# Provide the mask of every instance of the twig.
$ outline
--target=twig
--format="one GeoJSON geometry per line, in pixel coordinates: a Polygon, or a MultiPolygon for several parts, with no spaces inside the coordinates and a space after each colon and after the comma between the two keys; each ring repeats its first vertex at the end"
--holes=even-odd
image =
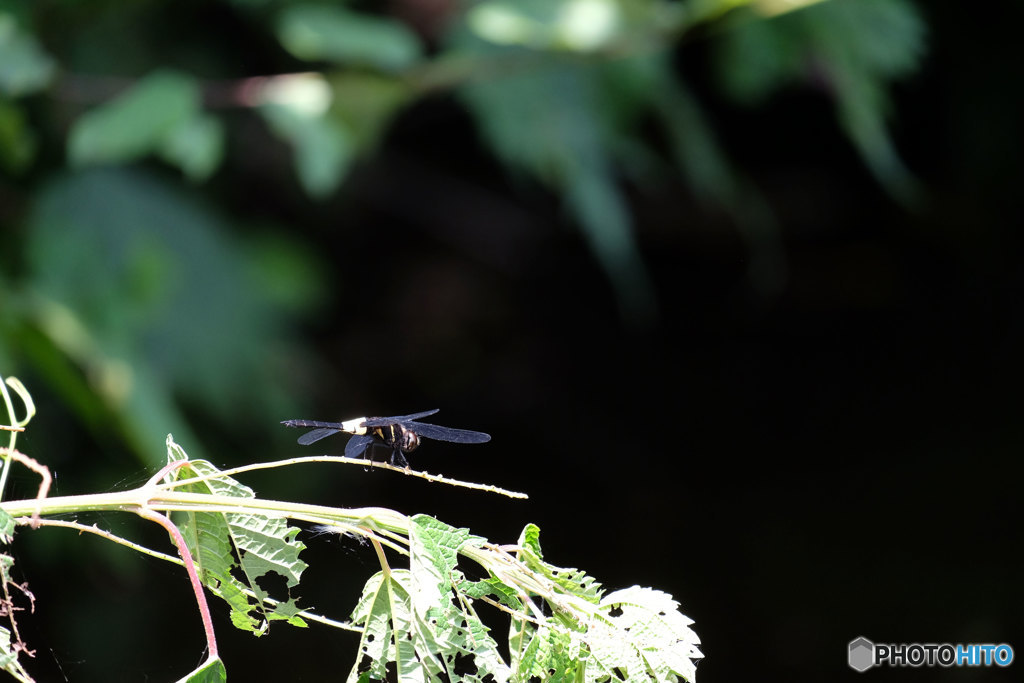
{"type": "Polygon", "coordinates": [[[42,465],[32,458],[14,449],[4,447],[0,447],[0,454],[4,455],[10,459],[20,463],[38,474],[41,479],[36,499],[36,507],[31,519],[31,525],[34,529],[39,527],[42,502],[46,497],[52,482],[52,477],[48,468],[42,465]]]}
{"type": "Polygon", "coordinates": [[[267,469],[305,463],[330,462],[385,469],[411,476],[422,478],[428,481],[437,482],[459,487],[474,489],[518,499],[528,499],[528,494],[509,490],[495,486],[457,480],[442,476],[395,466],[385,463],[371,461],[364,459],[339,456],[321,455],[319,456],[307,456],[262,463],[257,463],[176,481],[170,484],[162,484],[163,487],[172,488],[235,475],[254,470],[267,469]]]}

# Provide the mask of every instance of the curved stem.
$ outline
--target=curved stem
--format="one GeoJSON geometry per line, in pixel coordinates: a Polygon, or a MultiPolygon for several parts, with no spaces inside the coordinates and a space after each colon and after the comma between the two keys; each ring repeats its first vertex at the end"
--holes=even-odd
{"type": "Polygon", "coordinates": [[[143,518],[156,522],[165,528],[171,535],[182,559],[194,591],[203,624],[208,646],[208,655],[210,659],[218,658],[218,649],[210,611],[205,595],[203,585],[200,579],[191,553],[180,531],[168,517],[143,507],[135,511],[143,518]]]}

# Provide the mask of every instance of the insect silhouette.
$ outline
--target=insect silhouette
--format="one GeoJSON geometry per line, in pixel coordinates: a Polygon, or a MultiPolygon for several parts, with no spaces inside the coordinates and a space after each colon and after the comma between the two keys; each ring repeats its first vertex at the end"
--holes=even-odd
{"type": "Polygon", "coordinates": [[[415,421],[437,413],[439,408],[409,415],[385,417],[363,417],[341,422],[325,422],[309,420],[288,420],[281,423],[289,427],[311,427],[315,428],[297,438],[300,445],[309,445],[334,434],[345,432],[353,435],[345,446],[345,455],[352,458],[361,457],[373,444],[382,443],[391,449],[391,464],[403,467],[409,466],[404,455],[419,447],[421,438],[460,443],[484,443],[490,441],[491,435],[481,432],[451,428],[415,421]]]}

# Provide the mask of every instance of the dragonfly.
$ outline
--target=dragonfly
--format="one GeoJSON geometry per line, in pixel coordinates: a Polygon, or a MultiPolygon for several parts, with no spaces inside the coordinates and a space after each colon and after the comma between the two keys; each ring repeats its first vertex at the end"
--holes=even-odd
{"type": "Polygon", "coordinates": [[[310,427],[315,428],[301,436],[296,441],[301,445],[309,445],[334,434],[345,432],[353,435],[345,446],[345,456],[353,458],[360,457],[372,446],[382,443],[392,449],[391,464],[403,467],[409,467],[404,455],[418,448],[421,438],[425,438],[456,443],[484,443],[490,441],[491,435],[481,432],[451,428],[415,421],[437,413],[439,408],[409,415],[385,417],[363,417],[341,422],[325,422],[309,420],[288,420],[281,423],[286,426],[299,428],[310,427]]]}

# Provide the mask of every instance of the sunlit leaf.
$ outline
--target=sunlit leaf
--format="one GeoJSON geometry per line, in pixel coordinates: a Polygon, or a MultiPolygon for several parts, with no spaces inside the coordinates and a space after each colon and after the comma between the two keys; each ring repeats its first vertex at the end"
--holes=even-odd
{"type": "Polygon", "coordinates": [[[0,543],[9,543],[13,537],[15,525],[13,518],[3,510],[0,510],[0,543]]]}
{"type": "Polygon", "coordinates": [[[201,666],[184,677],[177,683],[226,683],[227,679],[227,674],[225,666],[222,660],[218,657],[205,661],[201,666]]]}
{"type": "Polygon", "coordinates": [[[10,674],[20,681],[31,681],[29,675],[18,660],[18,652],[14,649],[11,637],[11,631],[4,627],[0,626],[0,669],[10,674]]]}
{"type": "Polygon", "coordinates": [[[598,603],[604,592],[600,583],[580,570],[553,566],[544,561],[539,542],[539,527],[533,524],[528,524],[524,529],[518,542],[521,557],[528,567],[540,573],[560,586],[567,592],[580,596],[589,602],[598,603]]]}
{"type": "Polygon", "coordinates": [[[520,45],[535,48],[562,49],[582,51],[593,50],[603,46],[617,36],[622,27],[619,5],[615,0],[485,0],[472,6],[467,13],[467,25],[481,38],[500,45],[520,45]]]}
{"type": "Polygon", "coordinates": [[[349,675],[348,681],[358,681],[367,675],[372,679],[383,679],[388,671],[397,671],[397,680],[423,680],[508,681],[509,669],[502,659],[496,643],[469,603],[452,594],[458,574],[454,567],[457,549],[468,543],[478,543],[482,540],[428,517],[420,516],[413,520],[410,570],[391,570],[388,574],[378,573],[367,582],[360,600],[352,615],[353,623],[363,627],[360,656],[349,675]]]}
{"type": "Polygon", "coordinates": [[[591,624],[587,639],[591,654],[589,661],[593,669],[587,674],[598,677],[623,675],[642,679],[650,673],[655,680],[671,680],[675,675],[694,682],[696,662],[704,656],[698,649],[699,639],[690,627],[693,621],[678,611],[679,604],[666,593],[652,589],[634,586],[610,593],[601,600],[601,611],[591,624]]]}
{"type": "MultiPolygon", "coordinates": [[[[256,514],[201,512],[180,512],[173,516],[184,537],[205,585],[232,607],[231,619],[237,628],[263,634],[272,620],[288,620],[295,625],[304,625],[297,617],[296,598],[289,593],[297,587],[306,565],[298,556],[305,546],[295,538],[300,529],[288,525],[285,519],[256,514]],[[273,575],[284,577],[288,595],[274,596],[279,602],[272,604],[267,601],[269,595],[258,583],[273,575]]],[[[197,476],[204,477],[203,481],[178,487],[178,491],[244,498],[253,498],[253,491],[230,477],[220,475],[216,467],[204,460],[189,460],[180,446],[167,435],[168,463],[188,460],[188,465],[174,471],[173,480],[180,481],[197,476]]]]}

